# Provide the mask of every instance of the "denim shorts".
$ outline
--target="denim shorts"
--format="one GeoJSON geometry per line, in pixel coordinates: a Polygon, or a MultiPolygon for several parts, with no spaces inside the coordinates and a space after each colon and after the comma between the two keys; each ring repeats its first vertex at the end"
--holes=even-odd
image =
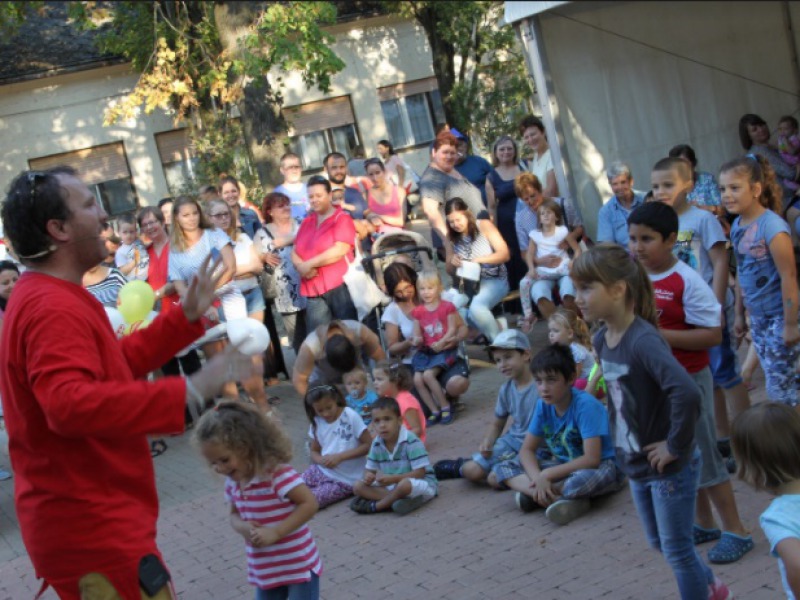
{"type": "Polygon", "coordinates": [[[558,279],[538,279],[534,281],[531,290],[531,295],[532,299],[536,304],[540,299],[545,298],[551,301],[553,300],[553,291],[557,284],[559,291],[559,295],[562,299],[566,296],[570,296],[574,297],[576,294],[574,284],[569,276],[564,276],[558,279]]]}
{"type": "Polygon", "coordinates": [[[517,457],[520,448],[522,444],[522,440],[509,435],[501,435],[495,442],[492,449],[492,456],[487,459],[479,452],[473,453],[472,460],[480,466],[485,472],[491,472],[495,466],[504,461],[512,460],[517,457]]]}
{"type": "Polygon", "coordinates": [[[257,312],[264,311],[266,308],[266,303],[261,288],[257,286],[250,290],[242,292],[245,298],[247,309],[247,314],[251,315],[257,312]]]}
{"type": "Polygon", "coordinates": [[[436,368],[440,368],[446,370],[455,364],[457,356],[456,350],[446,350],[441,352],[429,354],[419,351],[417,351],[412,359],[412,368],[415,373],[422,372],[436,368]]]}

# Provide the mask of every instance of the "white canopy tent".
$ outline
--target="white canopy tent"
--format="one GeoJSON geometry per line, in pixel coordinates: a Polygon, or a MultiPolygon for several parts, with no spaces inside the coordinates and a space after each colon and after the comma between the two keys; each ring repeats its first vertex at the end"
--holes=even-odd
{"type": "Polygon", "coordinates": [[[700,169],[715,173],[723,162],[743,153],[738,136],[738,119],[745,113],[758,113],[775,130],[779,116],[800,113],[800,75],[797,58],[798,37],[792,25],[800,23],[800,2],[505,2],[505,21],[518,29],[537,88],[560,187],[576,198],[590,234],[596,231],[597,211],[612,196],[603,170],[613,160],[623,160],[631,166],[637,189],[649,189],[650,167],[676,144],[688,143],[696,150],[700,169]]]}

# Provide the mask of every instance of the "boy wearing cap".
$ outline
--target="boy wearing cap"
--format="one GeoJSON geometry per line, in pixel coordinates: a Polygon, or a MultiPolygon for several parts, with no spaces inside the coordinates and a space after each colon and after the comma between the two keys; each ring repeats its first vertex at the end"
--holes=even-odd
{"type": "Polygon", "coordinates": [[[576,377],[576,366],[569,347],[552,345],[542,350],[534,357],[530,367],[539,397],[530,425],[517,458],[496,468],[512,475],[506,479],[506,485],[516,491],[516,504],[525,513],[540,507],[546,508],[546,516],[552,522],[563,526],[590,509],[589,498],[595,497],[618,491],[624,485],[625,477],[617,467],[614,458],[614,449],[610,439],[608,415],[605,407],[591,395],[572,386],[576,377]]]}
{"type": "Polygon", "coordinates": [[[518,330],[510,329],[500,332],[490,347],[492,357],[500,373],[509,379],[500,388],[494,413],[494,419],[489,426],[477,452],[469,459],[462,458],[438,461],[434,466],[437,479],[465,478],[477,483],[487,482],[496,489],[507,489],[503,481],[513,474],[497,467],[516,457],[526,434],[537,399],[536,387],[529,366],[531,346],[527,336],[518,330]],[[510,418],[511,422],[507,431],[502,434],[510,418]]]}

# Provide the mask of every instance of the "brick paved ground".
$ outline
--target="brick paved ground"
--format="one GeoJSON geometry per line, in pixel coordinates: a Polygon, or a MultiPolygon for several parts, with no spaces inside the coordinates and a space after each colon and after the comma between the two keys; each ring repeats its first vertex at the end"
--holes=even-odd
{"type": "MultiPolygon", "coordinates": [[[[562,528],[549,523],[542,513],[522,514],[516,509],[511,492],[496,492],[460,481],[442,482],[439,497],[415,513],[402,517],[392,514],[360,516],[349,511],[346,502],[321,511],[310,524],[325,560],[321,594],[327,599],[373,598],[424,599],[534,598],[548,600],[675,598],[677,593],[671,574],[662,558],[648,549],[627,490],[597,503],[590,514],[562,528]]],[[[192,600],[252,598],[252,592],[246,582],[243,544],[229,527],[222,499],[222,480],[211,474],[186,437],[169,438],[169,450],[156,460],[159,493],[162,507],[159,523],[159,543],[174,576],[180,599],[192,600]]],[[[502,379],[486,361],[482,351],[473,347],[473,385],[464,398],[465,408],[453,425],[430,430],[428,447],[433,460],[473,453],[492,414],[494,399],[502,379]]],[[[742,599],[765,600],[781,597],[777,567],[756,520],[770,499],[736,482],[735,486],[742,519],[752,529],[757,548],[739,563],[714,569],[742,599]]],[[[0,483],[0,599],[31,599],[38,586],[20,538],[11,498],[11,483],[0,483]]],[[[303,445],[307,424],[300,403],[289,384],[285,383],[270,390],[282,398],[281,415],[295,442],[295,466],[300,470],[308,464],[303,445]]],[[[538,325],[533,339],[540,343],[544,335],[543,324],[538,325]]],[[[7,463],[7,457],[0,454],[0,464],[7,463]]],[[[43,597],[56,598],[50,591],[43,597]]]]}

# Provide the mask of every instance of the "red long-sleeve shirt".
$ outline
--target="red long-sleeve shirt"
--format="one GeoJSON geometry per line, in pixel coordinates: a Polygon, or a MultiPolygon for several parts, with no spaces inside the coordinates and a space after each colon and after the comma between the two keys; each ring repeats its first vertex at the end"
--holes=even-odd
{"type": "Polygon", "coordinates": [[[28,272],[21,277],[8,304],[0,345],[0,385],[9,439],[10,458],[15,475],[15,502],[22,536],[38,576],[43,578],[67,598],[78,597],[77,579],[89,572],[103,572],[115,585],[124,598],[139,598],[137,569],[141,556],[156,552],[158,501],[147,434],[183,431],[185,386],[183,378],[164,378],[152,383],[140,379],[166,362],[179,350],[204,333],[200,323],[189,324],[182,310],[174,310],[154,320],[148,328],[117,341],[101,304],[80,286],[44,274],[28,272]]]}

